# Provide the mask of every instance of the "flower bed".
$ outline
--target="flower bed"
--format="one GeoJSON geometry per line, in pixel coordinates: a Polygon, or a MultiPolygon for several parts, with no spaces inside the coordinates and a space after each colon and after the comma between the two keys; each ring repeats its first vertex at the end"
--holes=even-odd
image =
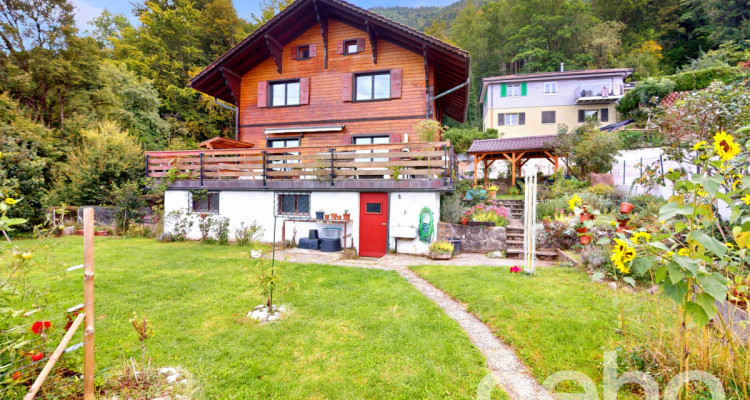
{"type": "Polygon", "coordinates": [[[466,211],[464,215],[471,221],[478,222],[489,223],[484,225],[503,227],[509,225],[509,209],[492,200],[488,200],[488,201],[478,204],[466,211]]]}

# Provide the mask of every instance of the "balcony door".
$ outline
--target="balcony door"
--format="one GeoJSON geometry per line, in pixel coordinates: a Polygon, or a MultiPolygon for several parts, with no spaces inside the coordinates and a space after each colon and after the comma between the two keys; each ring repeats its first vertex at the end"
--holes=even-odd
{"type": "MultiPolygon", "coordinates": [[[[277,148],[283,148],[300,147],[300,137],[295,137],[293,138],[271,139],[267,139],[267,147],[276,149],[277,148]]],[[[299,160],[273,160],[269,163],[275,166],[279,164],[292,164],[299,163],[299,160]]],[[[283,153],[272,153],[275,155],[299,155],[299,152],[285,152],[283,153]]],[[[280,167],[269,168],[270,170],[275,171],[289,171],[291,168],[281,168],[280,167]]]]}

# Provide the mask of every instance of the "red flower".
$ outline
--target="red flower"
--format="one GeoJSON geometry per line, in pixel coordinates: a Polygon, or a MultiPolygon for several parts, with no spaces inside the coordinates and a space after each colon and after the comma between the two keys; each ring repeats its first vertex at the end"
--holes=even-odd
{"type": "Polygon", "coordinates": [[[203,220],[204,219],[206,218],[206,214],[205,213],[201,213],[200,216],[203,220]]]}
{"type": "Polygon", "coordinates": [[[15,381],[16,380],[20,379],[22,376],[22,372],[20,371],[18,371],[14,373],[13,372],[12,377],[15,381]]]}
{"type": "Polygon", "coordinates": [[[38,335],[42,333],[45,329],[49,329],[51,326],[51,322],[49,321],[38,321],[33,324],[31,329],[33,333],[38,335]]]}
{"type": "Polygon", "coordinates": [[[40,353],[33,354],[31,357],[32,361],[36,362],[39,361],[44,358],[44,353],[42,352],[38,352],[40,353]]]}
{"type": "Polygon", "coordinates": [[[517,273],[521,271],[520,267],[516,266],[514,266],[510,268],[510,272],[513,273],[517,273]]]}

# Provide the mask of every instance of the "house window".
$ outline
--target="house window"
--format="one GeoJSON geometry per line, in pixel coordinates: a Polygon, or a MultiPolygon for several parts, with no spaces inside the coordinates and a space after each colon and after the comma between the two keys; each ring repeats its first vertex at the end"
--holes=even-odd
{"type": "Polygon", "coordinates": [[[542,123],[545,124],[554,124],[556,121],[556,112],[554,111],[542,111],[542,123]]]}
{"type": "Polygon", "coordinates": [[[194,192],[190,192],[191,204],[191,212],[198,213],[206,213],[219,214],[219,192],[192,191],[194,192]]]}
{"type": "Polygon", "coordinates": [[[506,115],[505,113],[505,118],[504,125],[508,126],[509,125],[518,125],[518,114],[516,113],[507,113],[506,115]]]}
{"type": "MultiPolygon", "coordinates": [[[[358,145],[386,144],[390,143],[390,137],[386,135],[387,136],[359,136],[353,138],[353,144],[358,145]]],[[[388,162],[390,158],[357,158],[356,161],[359,162],[388,162]]],[[[390,150],[385,149],[381,150],[358,150],[354,151],[357,153],[369,154],[374,153],[388,153],[390,150]]]]}
{"type": "Polygon", "coordinates": [[[364,101],[386,99],[390,99],[391,79],[390,72],[381,73],[373,73],[356,75],[354,92],[356,101],[364,101]]]}
{"type": "Polygon", "coordinates": [[[511,84],[507,85],[507,96],[510,97],[517,97],[521,96],[521,85],[519,84],[511,84]]]}
{"type": "Polygon", "coordinates": [[[273,82],[269,84],[271,92],[271,102],[270,106],[272,107],[295,106],[300,104],[300,80],[292,80],[294,81],[273,82]]]}
{"type": "Polygon", "coordinates": [[[545,83],[544,84],[544,91],[545,95],[550,95],[557,94],[557,82],[547,82],[545,83]]]}
{"type": "Polygon", "coordinates": [[[278,215],[304,216],[310,216],[310,193],[289,193],[287,194],[279,194],[277,199],[278,203],[278,215]]]}
{"type": "Polygon", "coordinates": [[[382,203],[366,203],[366,214],[382,214],[382,203]]]}
{"type": "MultiPolygon", "coordinates": [[[[300,147],[300,137],[293,137],[295,138],[271,139],[267,139],[267,148],[275,148],[300,147]]],[[[285,164],[295,164],[301,161],[298,159],[287,159],[285,160],[272,160],[268,163],[275,167],[268,168],[272,171],[290,171],[290,168],[278,168],[285,164]]],[[[275,155],[299,155],[299,152],[286,152],[284,153],[272,153],[275,155]]]]}
{"type": "Polygon", "coordinates": [[[344,41],[344,54],[348,55],[357,54],[358,52],[358,43],[356,39],[352,39],[354,40],[348,40],[344,41]]]}
{"type": "Polygon", "coordinates": [[[308,45],[302,45],[297,47],[297,60],[302,60],[311,58],[310,57],[310,46],[308,45]]]}
{"type": "Polygon", "coordinates": [[[586,119],[592,118],[596,118],[598,115],[598,111],[596,110],[586,110],[584,114],[586,119]]]}

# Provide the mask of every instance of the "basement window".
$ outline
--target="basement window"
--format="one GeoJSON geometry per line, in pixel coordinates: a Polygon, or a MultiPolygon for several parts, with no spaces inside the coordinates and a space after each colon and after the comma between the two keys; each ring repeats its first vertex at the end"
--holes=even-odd
{"type": "Polygon", "coordinates": [[[204,213],[219,214],[219,192],[193,191],[190,194],[191,212],[196,213],[204,213]]]}
{"type": "Polygon", "coordinates": [[[297,216],[310,216],[310,193],[287,193],[285,194],[279,194],[277,199],[278,205],[278,215],[297,216]]]}

